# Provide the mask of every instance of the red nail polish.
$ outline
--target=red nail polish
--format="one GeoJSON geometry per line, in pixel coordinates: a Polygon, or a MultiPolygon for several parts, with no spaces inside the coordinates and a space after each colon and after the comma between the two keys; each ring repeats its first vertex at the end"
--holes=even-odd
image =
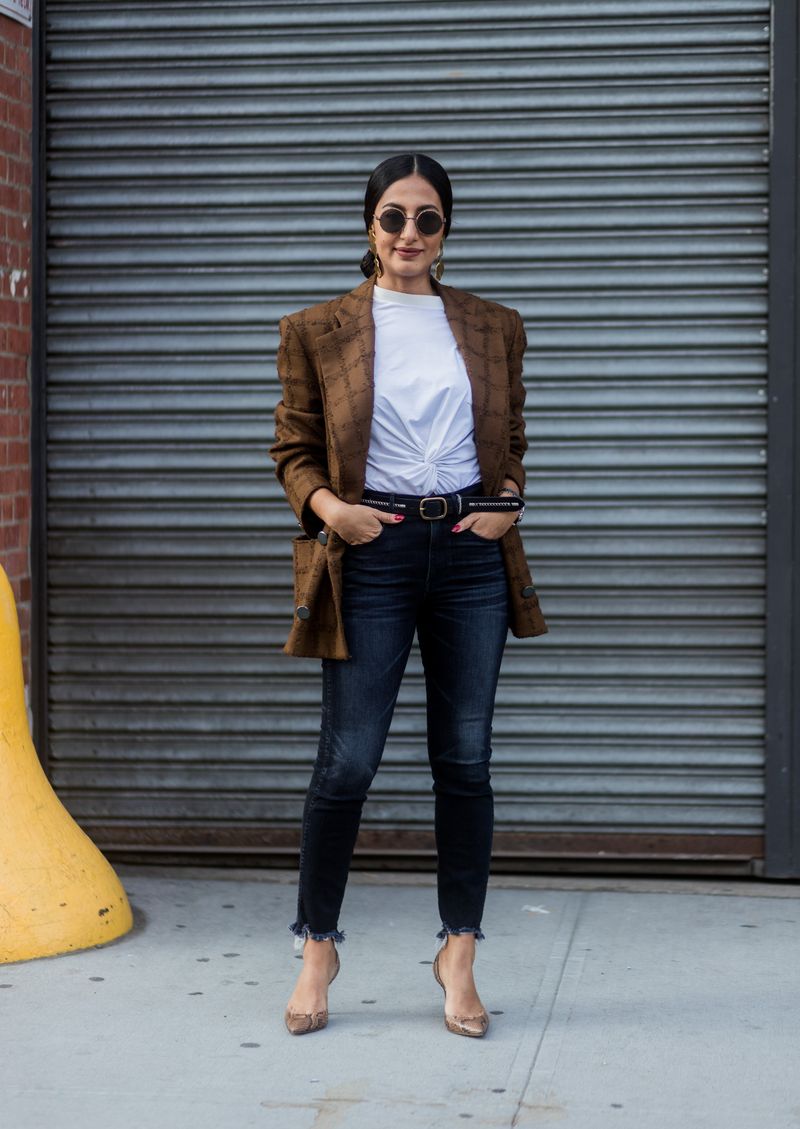
{"type": "Polygon", "coordinates": [[[453,526],[452,528],[452,532],[457,532],[461,530],[461,526],[457,524],[458,525],[453,526]]]}
{"type": "Polygon", "coordinates": [[[404,519],[404,515],[399,515],[399,514],[394,516],[394,520],[397,522],[405,520],[404,519]]]}

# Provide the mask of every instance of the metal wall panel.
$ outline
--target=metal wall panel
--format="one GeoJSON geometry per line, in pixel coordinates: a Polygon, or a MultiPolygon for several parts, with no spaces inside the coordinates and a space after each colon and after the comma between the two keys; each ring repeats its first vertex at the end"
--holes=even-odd
{"type": "MultiPolygon", "coordinates": [[[[550,634],[509,643],[498,697],[493,752],[499,850],[549,853],[758,854],[763,829],[766,299],[770,12],[767,0],[456,3],[130,3],[47,2],[47,430],[50,767],[61,798],[103,845],[291,847],[315,750],[319,664],[279,653],[292,617],[289,540],[295,528],[267,456],[278,389],[274,365],[280,315],[357,286],[365,239],[359,217],[367,173],[388,153],[418,148],[440,158],[455,180],[456,209],[443,280],[520,308],[527,328],[528,505],[524,532],[550,634]]],[[[433,799],[424,746],[421,667],[414,653],[383,762],[364,812],[364,838],[402,852],[431,824],[433,799]]]]}

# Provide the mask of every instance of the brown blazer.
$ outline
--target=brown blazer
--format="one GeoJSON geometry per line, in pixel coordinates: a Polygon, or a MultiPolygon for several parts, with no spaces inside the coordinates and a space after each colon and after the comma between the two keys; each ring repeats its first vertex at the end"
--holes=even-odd
{"type": "MultiPolygon", "coordinates": [[[[284,394],[275,411],[276,441],[270,449],[278,478],[304,532],[293,540],[295,617],[284,651],[292,655],[347,659],[349,655],[341,614],[341,561],[347,544],[318,518],[307,503],[316,488],[327,487],[349,504],[359,503],[363,493],[373,405],[374,325],[372,314],[373,276],[345,295],[282,317],[277,364],[284,394]]],[[[506,475],[525,487],[522,457],[527,445],[524,434],[522,360],[527,341],[518,311],[431,280],[440,297],[471,381],[477,452],[485,493],[497,494],[506,475]]],[[[531,578],[518,528],[513,525],[500,540],[509,586],[509,626],[516,637],[543,635],[548,631],[531,578]]]]}

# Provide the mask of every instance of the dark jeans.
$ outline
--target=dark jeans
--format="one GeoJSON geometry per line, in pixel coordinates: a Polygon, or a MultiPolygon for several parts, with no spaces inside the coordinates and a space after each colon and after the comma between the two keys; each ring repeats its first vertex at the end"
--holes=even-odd
{"type": "Polygon", "coordinates": [[[493,827],[493,797],[489,772],[491,726],[498,675],[507,632],[507,585],[499,543],[468,531],[451,533],[456,518],[430,522],[407,518],[402,523],[384,525],[374,542],[346,548],[343,560],[343,615],[350,660],[322,660],[323,688],[321,732],[317,757],[304,808],[296,921],[289,927],[295,935],[344,940],[338,920],[365,798],[379,764],[416,628],[425,672],[428,746],[435,798],[435,836],[438,855],[438,906],[443,928],[438,937],[454,932],[471,932],[484,939],[480,928],[489,872],[493,827]]]}

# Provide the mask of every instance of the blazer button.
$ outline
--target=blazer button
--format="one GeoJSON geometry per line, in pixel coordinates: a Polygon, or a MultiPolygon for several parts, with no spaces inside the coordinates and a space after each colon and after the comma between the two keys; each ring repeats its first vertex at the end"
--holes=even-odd
{"type": "Polygon", "coordinates": [[[296,614],[299,619],[303,620],[307,620],[310,616],[310,610],[308,606],[302,605],[296,608],[296,614]]]}
{"type": "Polygon", "coordinates": [[[328,534],[323,530],[317,534],[317,539],[323,546],[327,544],[328,540],[328,534]]]}
{"type": "Polygon", "coordinates": [[[525,599],[536,595],[536,591],[535,587],[531,585],[526,585],[522,590],[522,595],[525,599]]]}

